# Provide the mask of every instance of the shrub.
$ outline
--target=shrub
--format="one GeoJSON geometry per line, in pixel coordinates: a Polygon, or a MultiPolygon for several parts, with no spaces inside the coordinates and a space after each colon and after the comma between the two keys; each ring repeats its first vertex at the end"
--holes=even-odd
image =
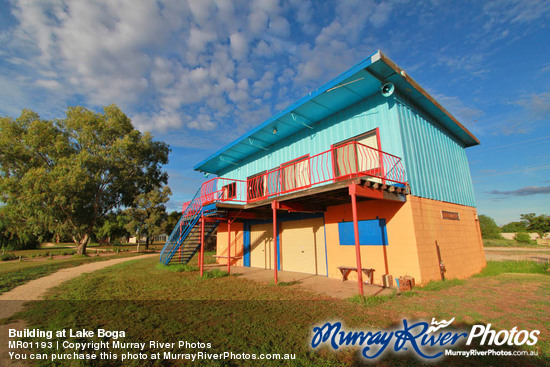
{"type": "Polygon", "coordinates": [[[519,232],[515,234],[514,239],[516,241],[520,243],[526,243],[524,244],[532,243],[531,239],[529,234],[524,232],[519,232]]]}
{"type": "Polygon", "coordinates": [[[495,223],[494,219],[488,216],[484,215],[479,215],[479,223],[481,232],[483,239],[502,239],[500,227],[495,223]]]}
{"type": "Polygon", "coordinates": [[[18,258],[15,254],[11,253],[7,253],[0,255],[0,261],[5,261],[14,260],[18,258]]]}

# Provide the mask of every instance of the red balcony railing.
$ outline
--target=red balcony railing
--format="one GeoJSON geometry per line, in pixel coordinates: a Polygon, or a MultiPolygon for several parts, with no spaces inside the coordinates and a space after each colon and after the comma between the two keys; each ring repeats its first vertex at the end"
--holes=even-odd
{"type": "Polygon", "coordinates": [[[201,186],[198,200],[191,201],[183,203],[182,212],[185,212],[188,206],[192,203],[193,207],[188,211],[192,213],[197,211],[202,206],[216,202],[227,202],[227,201],[239,203],[246,203],[246,181],[240,180],[215,177],[203,183],[201,186]]]}
{"type": "MultiPolygon", "coordinates": [[[[393,155],[357,142],[349,142],[313,156],[306,156],[287,163],[281,166],[250,178],[245,181],[216,177],[202,184],[200,192],[200,200],[195,200],[193,205],[204,205],[215,202],[249,203],[316,186],[331,182],[357,177],[367,176],[384,184],[395,185],[406,185],[405,171],[399,157],[393,155]]],[[[190,202],[186,202],[183,207],[184,212],[190,202]]]]}

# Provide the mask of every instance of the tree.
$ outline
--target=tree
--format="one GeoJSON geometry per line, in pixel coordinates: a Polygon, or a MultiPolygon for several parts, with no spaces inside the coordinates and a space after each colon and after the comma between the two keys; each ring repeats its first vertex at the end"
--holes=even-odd
{"type": "Polygon", "coordinates": [[[167,181],[167,175],[160,167],[168,161],[169,148],[166,143],[154,141],[149,133],[142,134],[134,128],[129,118],[115,104],[104,108],[102,113],[96,113],[82,107],[68,107],[65,118],[58,120],[44,120],[31,110],[23,110],[21,116],[15,120],[8,117],[0,118],[0,200],[10,206],[20,218],[24,218],[30,228],[36,232],[68,233],[77,245],[77,254],[85,254],[87,243],[95,228],[107,214],[116,209],[131,206],[138,195],[145,193],[167,181]]]}
{"type": "Polygon", "coordinates": [[[527,223],[527,230],[539,234],[540,238],[544,238],[545,233],[550,232],[550,216],[542,214],[537,216],[535,213],[530,213],[526,214],[520,214],[520,218],[527,223]]]}
{"type": "Polygon", "coordinates": [[[131,219],[122,211],[118,211],[116,212],[112,212],[107,215],[103,221],[102,225],[97,229],[96,236],[100,239],[109,238],[109,242],[111,242],[115,239],[119,239],[123,237],[129,237],[130,233],[127,229],[127,226],[131,219]]]}
{"type": "Polygon", "coordinates": [[[506,233],[510,233],[527,232],[527,223],[524,221],[514,221],[516,222],[511,222],[502,226],[502,232],[506,233]]]}
{"type": "Polygon", "coordinates": [[[479,221],[481,233],[484,239],[500,239],[502,238],[501,234],[501,230],[495,222],[493,218],[485,215],[479,215],[479,221]]]}
{"type": "Polygon", "coordinates": [[[169,197],[172,193],[168,186],[161,187],[159,186],[154,188],[149,192],[138,195],[132,208],[127,209],[126,214],[131,218],[126,228],[132,233],[136,235],[138,242],[142,236],[146,236],[146,242],[145,247],[147,251],[150,243],[150,238],[155,236],[161,234],[164,229],[162,225],[166,220],[167,217],[165,204],[169,199],[169,197]]]}
{"type": "Polygon", "coordinates": [[[4,205],[0,207],[0,247],[3,249],[30,249],[39,247],[41,240],[43,239],[44,233],[35,233],[26,225],[26,221],[13,216],[13,210],[8,206],[4,205]]]}
{"type": "Polygon", "coordinates": [[[168,235],[170,235],[176,226],[182,214],[180,211],[172,211],[168,216],[163,226],[163,232],[167,234],[168,235]]]}
{"type": "Polygon", "coordinates": [[[515,234],[514,239],[516,241],[520,243],[524,243],[527,244],[532,243],[531,238],[529,234],[525,232],[519,232],[515,234]]]}

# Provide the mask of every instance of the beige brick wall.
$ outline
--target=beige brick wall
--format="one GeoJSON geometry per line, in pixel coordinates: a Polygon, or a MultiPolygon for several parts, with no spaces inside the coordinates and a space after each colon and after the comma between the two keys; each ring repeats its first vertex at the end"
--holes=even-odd
{"type": "Polygon", "coordinates": [[[436,240],[440,248],[441,257],[446,269],[445,277],[449,279],[454,278],[466,278],[482,270],[486,265],[485,257],[477,217],[477,212],[475,208],[428,199],[411,196],[409,198],[412,208],[422,282],[426,283],[430,280],[441,280],[436,247],[436,240]],[[454,220],[442,219],[441,210],[458,212],[461,220],[454,220]]]}

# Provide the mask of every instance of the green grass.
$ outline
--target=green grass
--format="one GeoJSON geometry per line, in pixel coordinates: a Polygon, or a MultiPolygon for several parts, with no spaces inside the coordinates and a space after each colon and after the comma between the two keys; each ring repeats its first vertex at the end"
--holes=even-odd
{"type": "Polygon", "coordinates": [[[360,304],[363,306],[369,307],[387,302],[397,296],[400,297],[410,297],[419,295],[423,292],[436,292],[465,284],[467,280],[453,279],[443,281],[431,281],[424,286],[418,287],[420,286],[415,287],[410,291],[402,292],[398,294],[395,290],[391,295],[367,296],[362,296],[358,295],[348,298],[349,302],[360,304]]]}
{"type": "Polygon", "coordinates": [[[133,256],[138,254],[123,254],[111,256],[92,257],[81,255],[76,255],[69,259],[57,259],[38,261],[29,261],[4,263],[0,268],[0,294],[8,291],[31,280],[39,278],[50,274],[60,269],[78,266],[86,263],[109,260],[115,258],[133,256]]]}
{"type": "Polygon", "coordinates": [[[511,247],[526,248],[543,249],[550,250],[550,246],[544,245],[539,245],[535,243],[521,243],[514,240],[500,239],[484,239],[483,242],[484,247],[511,247]]]}
{"type": "MultiPolygon", "coordinates": [[[[23,258],[48,257],[51,255],[55,256],[72,255],[76,253],[76,248],[74,243],[62,243],[47,247],[43,245],[39,248],[35,249],[17,250],[10,250],[6,251],[6,254],[14,254],[18,259],[20,255],[23,258]]],[[[111,252],[116,253],[116,251],[123,252],[133,251],[137,248],[135,244],[125,244],[120,246],[106,245],[100,245],[95,243],[87,245],[87,251],[90,256],[99,252],[111,252]]],[[[161,250],[163,245],[155,244],[150,246],[150,250],[161,250]]],[[[141,245],[140,250],[144,250],[144,245],[141,245]]]]}
{"type": "Polygon", "coordinates": [[[77,251],[73,248],[41,248],[43,249],[23,250],[19,250],[7,252],[7,253],[12,254],[18,258],[21,256],[23,258],[48,257],[52,255],[57,256],[74,255],[77,251]]]}
{"type": "Polygon", "coordinates": [[[199,270],[198,266],[189,265],[187,264],[169,264],[171,265],[156,264],[156,268],[161,270],[173,272],[182,272],[195,271],[199,270]]]}
{"type": "Polygon", "coordinates": [[[384,303],[396,297],[396,292],[394,292],[390,295],[368,296],[364,296],[358,295],[348,298],[348,301],[354,303],[359,304],[363,306],[369,307],[379,305],[384,303]]]}
{"type": "MultiPolygon", "coordinates": [[[[138,247],[136,243],[122,243],[116,246],[113,244],[103,243],[105,244],[95,243],[88,244],[88,248],[103,250],[116,250],[117,248],[123,250],[134,250],[138,247]]],[[[149,244],[149,250],[160,251],[163,247],[165,243],[157,242],[149,244]]],[[[140,250],[145,250],[145,243],[140,243],[140,250]]]]}
{"type": "MultiPolygon", "coordinates": [[[[81,329],[95,330],[99,328],[126,331],[125,341],[144,342],[151,340],[174,342],[179,340],[211,342],[210,352],[232,351],[236,353],[296,353],[296,360],[291,363],[265,362],[261,365],[335,366],[360,365],[355,350],[346,348],[336,353],[327,349],[315,351],[309,350],[308,343],[313,326],[332,320],[339,320],[347,329],[364,330],[378,330],[393,327],[403,319],[446,320],[456,317],[456,327],[467,328],[478,322],[490,323],[496,328],[509,330],[516,325],[518,329],[542,329],[537,347],[540,354],[539,358],[510,357],[504,359],[448,358],[443,361],[447,366],[480,365],[543,365],[549,363],[550,341],[547,314],[550,303],[547,296],[550,286],[550,278],[537,273],[527,277],[516,274],[477,278],[461,281],[449,280],[442,286],[430,285],[397,295],[338,300],[307,292],[299,287],[281,287],[255,282],[236,276],[198,278],[198,271],[171,271],[169,267],[157,266],[157,258],[125,262],[90,274],[85,274],[50,291],[46,301],[32,301],[25,311],[14,317],[24,319],[29,328],[38,328],[42,330],[81,329]]],[[[388,366],[419,366],[424,364],[412,355],[389,355],[380,364],[388,366]]],[[[180,365],[175,361],[162,361],[156,364],[152,360],[128,362],[127,366],[180,365]]],[[[199,362],[199,365],[259,365],[240,361],[199,362]]],[[[148,354],[166,351],[148,347],[144,352],[148,354]]],[[[106,361],[96,363],[99,367],[113,365],[106,361]]],[[[196,258],[187,266],[197,267],[196,258]]],[[[56,365],[50,361],[39,365],[56,365]]],[[[219,274],[228,274],[217,269],[219,274]]],[[[54,342],[65,338],[54,338],[54,342]]]]}
{"type": "MultiPolygon", "coordinates": [[[[290,281],[288,282],[279,282],[278,281],[277,286],[291,286],[302,283],[299,281],[290,281]]],[[[274,282],[273,285],[275,285],[274,282]]]]}
{"type": "Polygon", "coordinates": [[[229,276],[229,273],[226,273],[228,272],[217,269],[216,269],[209,271],[205,271],[203,274],[203,278],[206,279],[223,278],[229,276]]]}
{"type": "Polygon", "coordinates": [[[465,284],[467,280],[455,279],[448,279],[450,280],[440,281],[431,281],[424,286],[415,288],[414,289],[422,291],[426,291],[431,292],[438,291],[465,284]]]}
{"type": "Polygon", "coordinates": [[[548,265],[545,263],[540,263],[529,261],[487,261],[487,267],[480,273],[475,275],[475,277],[487,277],[496,276],[505,273],[539,274],[550,275],[550,271],[548,271],[548,265]]]}

